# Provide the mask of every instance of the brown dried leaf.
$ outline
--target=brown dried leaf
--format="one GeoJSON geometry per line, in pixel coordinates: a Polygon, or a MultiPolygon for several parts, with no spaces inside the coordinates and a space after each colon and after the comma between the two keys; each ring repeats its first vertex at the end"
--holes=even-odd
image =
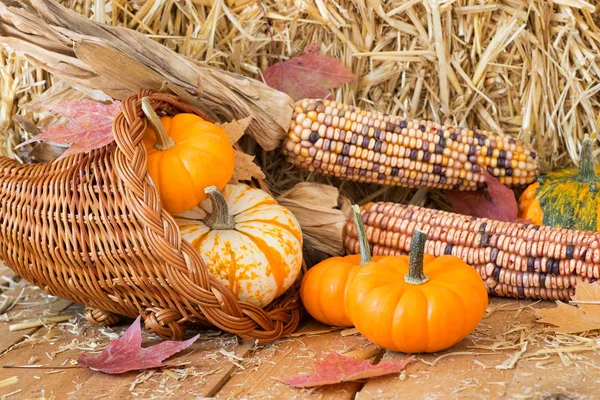
{"type": "Polygon", "coordinates": [[[600,329],[600,285],[596,283],[589,283],[579,281],[576,287],[576,292],[571,301],[577,305],[570,305],[557,301],[557,308],[535,310],[538,318],[537,322],[549,324],[557,326],[557,332],[574,334],[594,330],[600,329]]]}
{"type": "Polygon", "coordinates": [[[28,153],[28,157],[31,162],[41,163],[42,162],[50,162],[55,160],[63,154],[68,148],[63,146],[50,144],[43,142],[39,142],[41,143],[34,144],[32,149],[28,153]]]}
{"type": "Polygon", "coordinates": [[[251,122],[253,118],[251,115],[247,117],[239,120],[235,120],[217,125],[226,132],[229,139],[232,145],[238,142],[240,138],[244,135],[251,122]]]}
{"type": "Polygon", "coordinates": [[[235,184],[241,181],[250,181],[253,179],[264,179],[265,175],[264,174],[258,165],[253,162],[255,157],[238,150],[235,150],[235,159],[234,172],[232,177],[229,183],[235,184]]]}

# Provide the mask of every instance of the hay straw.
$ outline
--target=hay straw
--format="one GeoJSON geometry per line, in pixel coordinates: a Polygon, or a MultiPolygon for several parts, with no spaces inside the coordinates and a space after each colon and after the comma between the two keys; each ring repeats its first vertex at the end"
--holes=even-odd
{"type": "Polygon", "coordinates": [[[32,320],[10,325],[8,330],[12,332],[16,331],[39,327],[44,326],[51,324],[55,324],[67,321],[74,317],[71,315],[61,315],[53,317],[48,317],[32,320]]]}
{"type": "Polygon", "coordinates": [[[2,380],[0,380],[0,388],[2,388],[18,383],[18,379],[19,380],[17,376],[11,376],[13,377],[6,378],[2,380]]]}
{"type": "MultiPolygon", "coordinates": [[[[531,141],[540,153],[545,171],[578,162],[578,145],[585,132],[595,134],[598,117],[600,70],[596,57],[600,48],[600,31],[593,4],[582,0],[536,1],[506,0],[486,4],[476,0],[439,1],[435,0],[331,0],[266,0],[260,1],[271,26],[271,32],[257,2],[249,0],[176,1],[168,0],[123,0],[119,1],[61,0],[63,4],[94,20],[132,28],[191,58],[227,70],[260,79],[262,70],[281,59],[285,60],[298,54],[310,43],[320,43],[323,52],[338,59],[360,78],[332,92],[335,100],[388,113],[438,120],[465,126],[494,129],[531,141]]],[[[15,155],[11,148],[22,139],[22,132],[10,121],[18,110],[16,106],[40,95],[52,83],[49,75],[4,51],[0,58],[2,154],[15,155]]],[[[276,192],[287,190],[299,181],[317,181],[336,185],[344,196],[358,202],[381,188],[375,185],[364,185],[317,177],[291,167],[275,152],[259,153],[258,158],[276,192]]],[[[414,191],[387,187],[374,200],[410,201],[414,191]]],[[[433,191],[433,195],[420,200],[445,208],[443,200],[433,191]]],[[[254,150],[255,145],[247,144],[247,149],[254,150]]]]}

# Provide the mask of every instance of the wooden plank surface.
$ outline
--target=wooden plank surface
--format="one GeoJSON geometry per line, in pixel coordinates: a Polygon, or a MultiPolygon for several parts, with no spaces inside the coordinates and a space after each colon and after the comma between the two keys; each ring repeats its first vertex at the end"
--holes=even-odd
{"type": "MultiPolygon", "coordinates": [[[[563,359],[557,353],[544,354],[549,349],[543,345],[545,340],[553,341],[552,328],[545,330],[535,322],[534,308],[552,307],[552,302],[539,302],[530,307],[528,302],[493,298],[490,303],[494,312],[482,321],[476,332],[477,339],[469,338],[445,352],[429,355],[419,355],[401,376],[390,376],[369,380],[356,396],[356,400],[377,399],[395,399],[400,391],[408,399],[521,399],[541,400],[600,399],[600,352],[590,350],[579,353],[572,353],[565,357],[569,366],[563,364],[563,359]],[[580,368],[575,368],[575,364],[580,364],[580,368]]],[[[402,359],[405,355],[386,352],[381,362],[402,359]]]]}
{"type": "Polygon", "coordinates": [[[311,397],[333,399],[352,399],[362,384],[358,382],[338,384],[311,390],[296,390],[274,378],[313,372],[314,361],[319,360],[329,353],[335,351],[352,354],[361,358],[380,352],[376,347],[360,335],[342,336],[341,331],[327,332],[329,328],[311,320],[292,337],[264,346],[255,352],[252,357],[244,363],[244,370],[238,370],[219,392],[216,398],[239,398],[250,399],[254,398],[289,399],[301,399],[311,397]]]}
{"type": "Polygon", "coordinates": [[[10,331],[9,326],[15,324],[34,319],[58,315],[69,306],[71,302],[47,294],[40,289],[17,277],[7,268],[2,266],[0,269],[0,276],[5,278],[4,283],[15,280],[17,284],[12,284],[8,289],[3,291],[1,295],[2,299],[0,303],[5,305],[0,312],[0,355],[12,346],[24,339],[27,335],[31,335],[40,328],[31,328],[23,330],[14,331],[10,331]]]}
{"type": "MultiPolygon", "coordinates": [[[[213,331],[202,332],[199,340],[176,357],[166,373],[165,369],[112,375],[108,375],[77,366],[75,361],[81,353],[92,351],[96,346],[107,344],[113,334],[121,335],[127,326],[123,325],[113,328],[100,328],[91,326],[83,318],[79,318],[74,324],[63,324],[60,335],[48,340],[43,339],[53,328],[40,328],[30,339],[32,345],[17,346],[0,358],[3,367],[1,379],[11,376],[18,376],[19,384],[0,389],[0,397],[18,388],[23,391],[18,395],[29,398],[81,399],[102,398],[161,398],[175,395],[190,398],[199,398],[213,396],[229,378],[237,367],[232,361],[246,356],[253,350],[250,343],[240,343],[234,335],[213,331]],[[30,368],[6,368],[8,366],[30,368]]],[[[83,306],[74,305],[66,311],[75,314],[82,314],[83,306]]],[[[145,335],[144,347],[158,341],[155,337],[149,338],[145,335]]],[[[126,320],[125,324],[130,324],[132,320],[126,320]]]]}
{"type": "MultiPolygon", "coordinates": [[[[13,376],[19,378],[17,383],[0,388],[0,397],[73,399],[104,398],[186,398],[252,399],[256,398],[291,399],[396,399],[400,394],[406,399],[600,399],[600,351],[590,351],[590,344],[599,343],[597,335],[585,339],[561,336],[560,343],[551,328],[545,328],[535,322],[534,308],[552,307],[553,303],[520,302],[506,299],[492,299],[486,316],[473,335],[447,351],[429,355],[418,355],[403,373],[361,382],[346,383],[308,390],[294,389],[274,378],[314,372],[314,362],[335,351],[375,362],[404,359],[406,354],[383,352],[360,335],[326,327],[308,318],[293,336],[268,345],[256,346],[252,343],[239,340],[233,335],[207,329],[200,331],[201,337],[193,346],[169,360],[170,368],[117,375],[107,375],[77,366],[75,361],[81,353],[88,353],[107,344],[110,339],[120,336],[132,320],[127,320],[115,328],[92,327],[83,317],[83,307],[46,295],[41,290],[24,284],[13,285],[2,294],[21,299],[2,317],[8,321],[0,322],[0,381],[13,376]],[[12,324],[39,317],[46,313],[72,314],[76,319],[54,328],[50,326],[9,333],[8,327],[12,324]],[[569,346],[580,346],[578,351],[569,351],[569,346]]],[[[154,343],[158,338],[145,336],[144,346],[154,343]]]]}

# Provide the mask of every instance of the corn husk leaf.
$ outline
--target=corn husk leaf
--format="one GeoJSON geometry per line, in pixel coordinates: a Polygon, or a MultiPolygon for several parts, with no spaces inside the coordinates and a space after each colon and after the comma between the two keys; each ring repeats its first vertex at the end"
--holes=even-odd
{"type": "Polygon", "coordinates": [[[300,223],[306,244],[315,249],[331,255],[341,255],[345,253],[343,241],[343,228],[350,214],[350,202],[346,197],[341,197],[337,188],[328,185],[305,182],[298,184],[278,197],[277,202],[292,211],[300,223]]]}
{"type": "Polygon", "coordinates": [[[264,149],[271,150],[278,146],[289,126],[293,103],[289,96],[255,80],[198,63],[175,52],[140,33],[122,27],[102,25],[65,8],[53,0],[25,0],[20,2],[0,2],[0,28],[3,32],[0,41],[75,87],[94,98],[102,94],[117,99],[121,99],[141,88],[160,90],[166,81],[173,91],[186,91],[190,97],[197,96],[196,106],[200,106],[216,121],[221,120],[228,121],[249,116],[254,117],[248,131],[264,149]]]}

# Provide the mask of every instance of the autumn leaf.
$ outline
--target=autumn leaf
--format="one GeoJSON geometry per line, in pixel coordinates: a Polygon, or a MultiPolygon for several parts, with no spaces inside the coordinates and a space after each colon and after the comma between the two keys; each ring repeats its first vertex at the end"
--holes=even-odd
{"type": "Polygon", "coordinates": [[[229,139],[232,145],[238,142],[240,138],[244,135],[246,130],[250,124],[253,118],[251,115],[247,117],[242,119],[220,124],[216,124],[226,132],[229,139]]]}
{"type": "Polygon", "coordinates": [[[164,366],[163,361],[174,354],[187,348],[198,339],[198,335],[186,341],[165,341],[155,345],[145,348],[141,347],[142,339],[140,317],[138,317],[121,338],[113,341],[100,353],[92,356],[82,355],[78,358],[78,363],[83,366],[86,366],[94,370],[110,374],[117,374],[137,370],[161,367],[164,366]]]}
{"type": "Polygon", "coordinates": [[[279,62],[267,68],[263,73],[265,81],[269,86],[286,93],[296,101],[305,98],[326,98],[329,94],[328,89],[336,88],[356,78],[351,72],[339,63],[335,58],[319,55],[320,44],[311,44],[306,47],[303,55],[279,62]]]}
{"type": "Polygon", "coordinates": [[[265,175],[264,174],[258,165],[253,162],[255,156],[249,155],[241,151],[236,150],[235,157],[234,173],[229,183],[235,184],[241,181],[250,181],[254,178],[259,179],[264,179],[265,175]]]}
{"type": "Polygon", "coordinates": [[[354,381],[401,372],[411,360],[415,357],[410,357],[401,361],[394,361],[373,365],[367,360],[357,360],[353,358],[347,357],[339,353],[336,352],[328,354],[323,360],[315,362],[315,373],[308,375],[300,375],[277,379],[294,387],[311,387],[327,385],[343,382],[354,381]]]}
{"type": "MultiPolygon", "coordinates": [[[[235,149],[235,162],[233,175],[229,183],[235,184],[241,181],[250,181],[253,179],[264,179],[265,176],[260,167],[253,162],[255,157],[247,154],[242,151],[235,149]]],[[[225,131],[232,145],[238,142],[240,138],[244,135],[246,130],[252,121],[252,115],[240,120],[236,120],[218,125],[225,131]]]]}
{"type": "Polygon", "coordinates": [[[502,184],[485,170],[483,172],[487,186],[487,190],[469,191],[447,191],[446,195],[453,208],[453,212],[460,214],[509,222],[516,222],[518,211],[518,205],[513,191],[502,184]]]}
{"type": "Polygon", "coordinates": [[[83,153],[106,146],[114,140],[112,130],[114,118],[120,113],[121,103],[116,101],[108,105],[90,100],[85,99],[47,107],[52,111],[68,119],[67,123],[50,126],[46,131],[20,144],[19,147],[33,142],[40,141],[64,145],[71,145],[57,160],[74,154],[83,153]]]}
{"type": "Polygon", "coordinates": [[[576,292],[571,301],[575,305],[568,305],[557,300],[557,308],[535,310],[538,318],[537,322],[553,325],[557,327],[556,331],[562,333],[567,333],[571,334],[585,332],[600,329],[600,285],[597,283],[590,283],[578,281],[576,288],[576,292]]]}

